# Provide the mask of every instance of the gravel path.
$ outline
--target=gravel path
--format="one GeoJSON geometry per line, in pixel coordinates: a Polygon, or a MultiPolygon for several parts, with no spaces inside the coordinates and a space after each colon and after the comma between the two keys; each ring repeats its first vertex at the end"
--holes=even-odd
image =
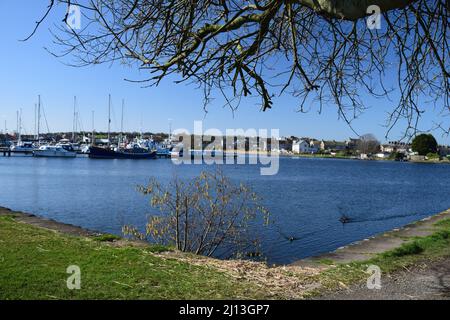
{"type": "Polygon", "coordinates": [[[450,257],[441,260],[432,262],[424,262],[411,269],[398,272],[382,277],[381,290],[368,290],[366,284],[351,287],[347,289],[322,296],[317,299],[336,300],[430,300],[450,300],[450,257]]]}

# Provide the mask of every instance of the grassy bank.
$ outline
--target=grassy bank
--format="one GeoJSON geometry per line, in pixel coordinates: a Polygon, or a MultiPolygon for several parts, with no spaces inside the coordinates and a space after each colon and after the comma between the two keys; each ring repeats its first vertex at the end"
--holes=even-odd
{"type": "Polygon", "coordinates": [[[0,299],[265,299],[294,299],[312,296],[367,280],[368,275],[364,272],[370,264],[378,265],[385,275],[418,263],[430,262],[450,255],[450,219],[444,218],[432,225],[432,234],[428,236],[408,238],[408,242],[393,250],[379,254],[367,261],[338,264],[330,260],[322,260],[320,266],[311,268],[288,266],[270,268],[260,263],[240,261],[223,261],[173,252],[167,252],[166,248],[128,242],[109,235],[95,236],[74,236],[32,225],[17,220],[14,214],[0,215],[0,299]],[[65,282],[69,276],[66,272],[68,265],[78,265],[81,270],[81,290],[68,290],[65,282]]]}
{"type": "Polygon", "coordinates": [[[173,259],[163,259],[153,254],[160,251],[162,247],[135,247],[128,245],[117,247],[101,240],[111,240],[107,237],[98,239],[70,236],[15,221],[12,216],[0,216],[0,299],[213,299],[236,298],[261,298],[264,294],[248,283],[233,279],[224,273],[209,267],[196,266],[173,259]],[[65,269],[70,265],[78,265],[81,269],[81,290],[68,290],[66,284],[68,276],[65,269]]]}
{"type": "Polygon", "coordinates": [[[378,254],[371,259],[364,261],[345,264],[334,264],[333,261],[322,261],[322,263],[331,266],[329,268],[315,277],[315,281],[320,282],[320,289],[309,292],[308,295],[312,296],[340,288],[345,288],[353,284],[366,281],[369,275],[365,272],[370,265],[375,265],[379,267],[384,274],[394,274],[399,270],[408,270],[408,268],[419,264],[424,265],[429,265],[443,258],[450,257],[450,219],[446,218],[432,225],[433,231],[431,235],[419,237],[408,237],[406,242],[397,248],[378,254]]]}

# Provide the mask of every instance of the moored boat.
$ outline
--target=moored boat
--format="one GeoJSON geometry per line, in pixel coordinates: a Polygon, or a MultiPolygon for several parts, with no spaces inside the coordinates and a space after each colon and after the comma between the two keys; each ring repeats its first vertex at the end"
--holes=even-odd
{"type": "Polygon", "coordinates": [[[155,159],[157,155],[156,151],[149,150],[135,146],[129,149],[117,149],[115,150],[107,147],[103,147],[91,146],[89,153],[89,158],[106,159],[155,159]]]}
{"type": "Polygon", "coordinates": [[[75,158],[76,156],[76,152],[70,151],[67,150],[60,146],[57,146],[46,145],[39,147],[39,149],[35,150],[34,149],[33,156],[38,157],[52,157],[71,158],[75,158]]]}
{"type": "Polygon", "coordinates": [[[25,142],[19,141],[18,143],[10,148],[12,152],[18,152],[29,153],[33,152],[34,148],[34,146],[32,142],[25,142]]]}

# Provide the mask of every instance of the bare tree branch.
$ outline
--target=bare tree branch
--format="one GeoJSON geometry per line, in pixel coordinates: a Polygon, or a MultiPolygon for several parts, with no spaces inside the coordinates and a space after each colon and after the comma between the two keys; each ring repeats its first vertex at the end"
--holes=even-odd
{"type": "MultiPolygon", "coordinates": [[[[302,112],[316,108],[320,113],[325,104],[336,105],[338,116],[350,125],[368,106],[367,97],[388,97],[391,92],[396,99],[386,122],[388,135],[393,126],[405,125],[405,136],[415,133],[420,119],[425,111],[439,106],[443,120],[450,112],[450,93],[449,2],[445,0],[265,0],[239,1],[200,0],[58,0],[59,4],[78,5],[83,9],[83,30],[69,30],[65,25],[53,30],[55,46],[50,49],[57,57],[72,58],[71,65],[84,66],[93,64],[118,62],[128,64],[148,72],[148,78],[138,80],[155,86],[163,79],[175,74],[181,78],[176,82],[191,81],[204,88],[206,102],[210,101],[211,89],[224,95],[232,110],[236,109],[243,96],[260,96],[262,111],[272,108],[275,94],[289,93],[298,98],[298,110],[302,112]],[[369,5],[379,5],[382,15],[382,29],[367,28],[366,19],[369,5]]],[[[450,125],[436,121],[444,128],[450,125]]]]}

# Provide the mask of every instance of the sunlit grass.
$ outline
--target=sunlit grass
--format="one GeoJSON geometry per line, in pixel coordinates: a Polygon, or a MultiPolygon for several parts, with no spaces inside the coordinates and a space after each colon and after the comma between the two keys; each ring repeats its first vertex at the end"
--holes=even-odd
{"type": "Polygon", "coordinates": [[[115,247],[103,241],[117,240],[107,236],[94,239],[63,235],[52,231],[17,222],[11,217],[1,216],[0,221],[0,299],[205,299],[262,298],[264,294],[246,282],[239,282],[212,268],[193,265],[173,259],[164,259],[156,256],[152,253],[162,251],[162,247],[135,247],[129,246],[115,247]],[[67,288],[66,281],[69,276],[66,272],[68,265],[78,265],[81,269],[81,290],[71,290],[67,288]]]}

